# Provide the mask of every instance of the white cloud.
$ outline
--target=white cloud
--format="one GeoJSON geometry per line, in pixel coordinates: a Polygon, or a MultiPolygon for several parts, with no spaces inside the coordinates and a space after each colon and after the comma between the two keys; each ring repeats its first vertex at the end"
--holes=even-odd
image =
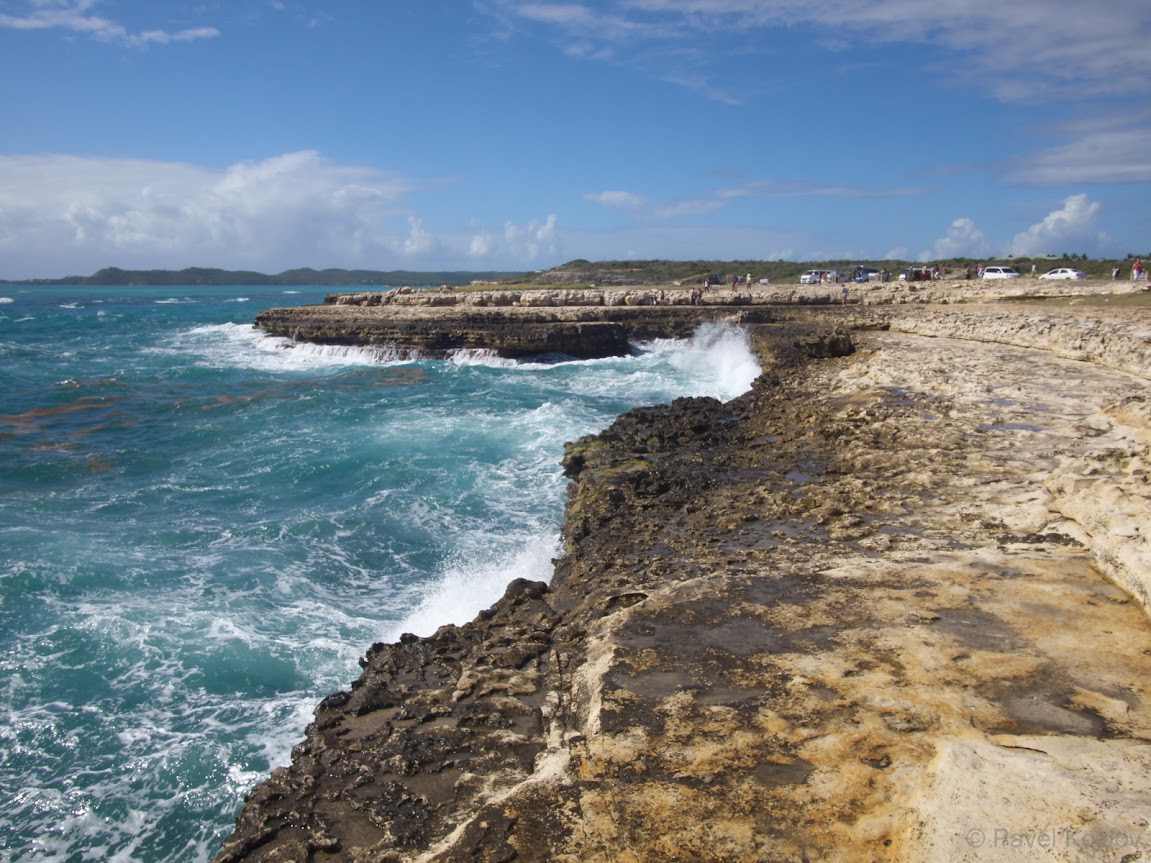
{"type": "Polygon", "coordinates": [[[578,41],[582,56],[637,62],[650,69],[660,69],[659,58],[667,60],[656,76],[707,91],[708,46],[719,38],[737,52],[744,45],[770,45],[773,32],[806,26],[818,34],[830,34],[838,45],[869,45],[873,50],[896,44],[925,44],[949,52],[949,70],[974,78],[997,97],[1006,100],[1056,99],[1069,95],[1147,93],[1151,83],[1145,73],[1151,24],[1151,9],[1144,0],[1110,0],[1105,4],[1084,4],[1078,0],[859,0],[847,3],[842,0],[619,0],[590,4],[490,0],[478,8],[495,11],[502,22],[545,28],[561,49],[578,41]],[[690,57],[693,72],[683,70],[690,57]]]}
{"type": "Polygon", "coordinates": [[[1058,254],[1066,252],[1096,252],[1110,241],[1106,235],[1095,230],[1096,219],[1101,208],[1099,202],[1089,202],[1087,194],[1079,194],[1067,198],[1061,208],[1050,213],[1040,222],[1015,236],[1011,244],[1011,253],[1017,255],[1031,255],[1058,254]]]}
{"type": "Polygon", "coordinates": [[[1066,145],[1046,150],[1030,157],[1007,176],[1011,180],[1039,185],[1058,185],[1072,183],[1118,183],[1151,182],[1151,129],[1126,129],[1122,130],[1103,130],[1091,132],[1066,145]]]}
{"type": "Polygon", "coordinates": [[[643,196],[624,191],[615,191],[607,190],[599,193],[586,194],[584,198],[610,208],[627,211],[639,211],[647,204],[647,198],[643,196]]]}
{"type": "Polygon", "coordinates": [[[67,274],[89,272],[105,265],[175,268],[192,265],[268,268],[370,260],[387,252],[426,253],[433,245],[418,221],[411,223],[407,240],[392,238],[385,231],[386,220],[398,216],[402,199],[417,184],[367,168],[334,166],[312,151],[304,151],[216,170],[190,164],[59,156],[0,156],[0,247],[8,277],[43,276],[67,266],[67,274]]]}
{"type": "Polygon", "coordinates": [[[653,205],[646,196],[617,190],[586,194],[584,198],[610,208],[630,213],[640,218],[665,221],[713,213],[729,206],[732,202],[746,198],[794,197],[821,197],[851,199],[860,199],[911,196],[924,194],[924,189],[908,187],[878,188],[762,180],[747,182],[738,186],[717,188],[698,196],[684,196],[653,205]]]}
{"type": "Polygon", "coordinates": [[[981,257],[989,254],[989,247],[984,235],[971,218],[956,218],[951,224],[944,236],[936,240],[931,250],[920,253],[919,260],[924,261],[963,257],[981,257]]]}
{"type": "Polygon", "coordinates": [[[402,250],[404,254],[412,256],[421,256],[425,257],[432,256],[439,250],[440,243],[432,234],[425,229],[421,220],[411,215],[408,219],[410,229],[408,237],[403,241],[402,250]]]}
{"type": "Polygon", "coordinates": [[[88,274],[108,265],[136,269],[206,266],[276,273],[293,266],[434,269],[477,265],[498,269],[527,269],[557,264],[561,243],[556,215],[523,223],[508,221],[497,231],[434,232],[411,210],[408,198],[424,186],[417,181],[364,167],[334,165],[314,151],[302,151],[216,169],[191,164],[62,156],[0,156],[0,278],[14,279],[88,274]]]}
{"type": "Polygon", "coordinates": [[[59,29],[88,35],[100,41],[137,46],[191,41],[220,36],[220,31],[213,27],[186,28],[173,32],[157,29],[151,29],[133,33],[122,25],[91,13],[98,4],[97,0],[24,0],[8,4],[16,9],[15,14],[0,13],[0,27],[19,30],[59,29]]]}
{"type": "Polygon", "coordinates": [[[559,254],[561,245],[557,228],[558,218],[552,213],[541,223],[533,219],[522,227],[510,221],[505,223],[502,232],[496,233],[477,226],[467,245],[469,256],[474,264],[480,261],[495,259],[505,261],[513,259],[527,265],[551,261],[559,254]]]}

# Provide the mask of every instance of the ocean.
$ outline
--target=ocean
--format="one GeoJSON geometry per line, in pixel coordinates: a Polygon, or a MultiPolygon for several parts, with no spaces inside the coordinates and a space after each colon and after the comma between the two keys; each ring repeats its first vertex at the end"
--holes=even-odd
{"type": "Polygon", "coordinates": [[[330,288],[0,286],[0,858],[12,861],[127,861],[175,863],[209,860],[229,833],[247,790],[288,759],[318,701],[358,677],[357,660],[371,644],[470,620],[518,576],[547,581],[558,549],[566,482],[559,466],[564,442],[601,430],[627,409],[693,394],[729,399],[747,389],[759,371],[742,331],[709,324],[692,339],[637,345],[631,356],[593,361],[512,362],[473,352],[446,360],[402,361],[368,349],[302,345],[262,335],[250,323],[263,308],[319,302],[330,288]]]}

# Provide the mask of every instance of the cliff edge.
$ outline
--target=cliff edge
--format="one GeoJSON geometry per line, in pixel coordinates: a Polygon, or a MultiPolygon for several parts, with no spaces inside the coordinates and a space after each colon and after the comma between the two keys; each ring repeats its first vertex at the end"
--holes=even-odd
{"type": "Polygon", "coordinates": [[[1142,309],[1047,310],[1013,306],[813,309],[811,321],[749,325],[765,370],[750,392],[728,403],[693,398],[629,412],[602,433],[568,444],[562,463],[572,481],[563,530],[564,550],[550,585],[520,581],[472,623],[369,648],[352,688],[323,700],[291,762],[254,790],[216,861],[415,861],[1136,860],[1151,854],[1148,808],[1151,797],[1151,628],[1147,619],[1148,566],[1151,317],[1142,309]]]}

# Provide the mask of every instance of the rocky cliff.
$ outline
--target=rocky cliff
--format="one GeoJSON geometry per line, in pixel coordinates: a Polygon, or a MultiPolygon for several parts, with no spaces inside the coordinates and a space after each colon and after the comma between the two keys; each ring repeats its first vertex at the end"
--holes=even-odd
{"type": "Polygon", "coordinates": [[[369,648],[351,688],[322,701],[292,761],[253,791],[218,861],[401,861],[1136,860],[1151,854],[1147,815],[1151,792],[1151,633],[1146,614],[1151,319],[1145,311],[1053,311],[1019,307],[863,309],[818,307],[811,323],[749,324],[765,369],[749,393],[726,404],[693,398],[629,412],[604,432],[569,444],[562,463],[572,482],[563,531],[564,549],[551,584],[516,582],[496,605],[468,624],[369,648]]]}
{"type": "Polygon", "coordinates": [[[765,305],[741,311],[722,305],[675,307],[506,307],[405,305],[361,306],[345,304],[328,304],[316,306],[269,310],[258,314],[255,324],[266,332],[302,342],[376,347],[384,356],[423,356],[442,357],[461,350],[485,350],[513,359],[554,353],[582,359],[627,355],[633,340],[687,337],[703,322],[720,318],[749,322],[771,320],[771,308],[765,305]]]}

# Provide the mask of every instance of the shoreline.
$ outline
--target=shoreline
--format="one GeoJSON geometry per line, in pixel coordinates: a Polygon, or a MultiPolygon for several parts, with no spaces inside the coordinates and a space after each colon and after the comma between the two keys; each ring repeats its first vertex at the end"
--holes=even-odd
{"type": "MultiPolygon", "coordinates": [[[[750,324],[765,370],[750,392],[728,403],[692,398],[624,414],[607,431],[568,445],[564,466],[573,483],[564,523],[565,550],[551,584],[513,582],[503,600],[466,625],[370,648],[353,688],[325,699],[290,765],[254,790],[218,860],[450,860],[472,855],[525,860],[777,859],[808,854],[831,860],[1008,860],[992,840],[976,847],[971,836],[1023,835],[1039,821],[1083,837],[1099,827],[1135,840],[1151,785],[1151,707],[1143,681],[1151,679],[1151,631],[1147,618],[1147,467],[1151,428],[1147,397],[1151,316],[1144,310],[1045,311],[1009,306],[863,304],[780,312],[791,324],[750,324]],[[848,326],[857,344],[849,353],[834,328],[848,326]]],[[[1073,860],[1080,846],[1068,846],[1050,858],[1073,860]]]]}

